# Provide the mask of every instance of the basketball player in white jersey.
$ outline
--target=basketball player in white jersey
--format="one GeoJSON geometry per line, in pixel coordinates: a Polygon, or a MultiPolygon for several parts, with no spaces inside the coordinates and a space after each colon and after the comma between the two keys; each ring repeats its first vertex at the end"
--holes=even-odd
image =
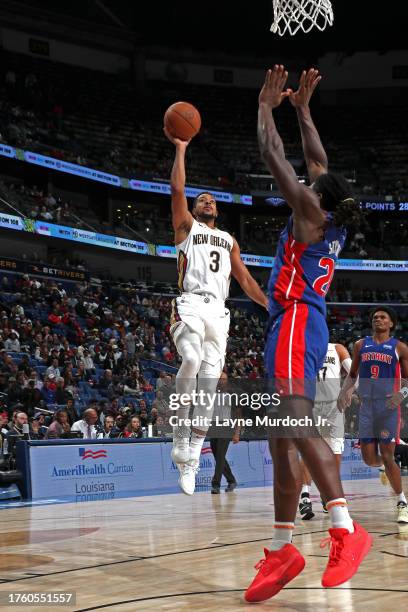
{"type": "MultiPolygon", "coordinates": [[[[176,378],[176,393],[188,398],[196,390],[205,392],[205,397],[214,397],[224,363],[230,316],[225,304],[229,291],[231,273],[246,294],[253,300],[266,308],[268,299],[241,260],[239,247],[235,239],[229,234],[216,228],[217,210],[216,201],[210,192],[203,192],[196,197],[190,213],[185,193],[185,153],[189,142],[174,138],[164,129],[166,136],[175,145],[176,151],[171,175],[172,217],[178,261],[179,285],[181,295],[174,300],[171,324],[171,333],[182,362],[176,378]]],[[[194,407],[193,420],[200,423],[191,429],[187,421],[191,402],[184,401],[177,410],[177,424],[173,428],[173,442],[172,457],[180,472],[179,484],[184,493],[193,495],[195,486],[195,476],[198,469],[201,450],[211,420],[213,406],[209,400],[194,407]]]]}
{"type": "MultiPolygon", "coordinates": [[[[329,343],[323,367],[319,371],[317,383],[315,400],[313,410],[313,416],[320,434],[325,440],[334,453],[339,471],[341,463],[342,454],[344,450],[344,414],[339,411],[337,403],[341,388],[341,374],[343,370],[348,375],[351,365],[351,358],[349,352],[342,344],[329,343]]],[[[314,516],[310,495],[310,489],[312,480],[309,472],[301,460],[301,466],[303,477],[303,482],[299,506],[300,515],[303,520],[311,520],[314,516]]],[[[327,513],[324,501],[322,499],[323,511],[327,513]]]]}

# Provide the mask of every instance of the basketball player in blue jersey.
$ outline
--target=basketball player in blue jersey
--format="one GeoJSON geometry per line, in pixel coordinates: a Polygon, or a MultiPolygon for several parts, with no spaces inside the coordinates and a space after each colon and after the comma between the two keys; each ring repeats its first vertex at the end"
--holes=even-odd
{"type": "Polygon", "coordinates": [[[280,236],[274,266],[269,285],[269,321],[265,351],[265,368],[274,388],[281,396],[280,414],[298,419],[307,418],[308,427],[287,429],[270,440],[270,449],[273,460],[274,481],[275,528],[270,551],[265,549],[265,558],[257,565],[259,572],[245,593],[245,599],[250,602],[261,601],[273,596],[301,572],[305,564],[304,558],[291,542],[301,485],[301,475],[298,456],[299,452],[324,500],[331,518],[329,562],[322,578],[322,586],[329,587],[340,585],[352,577],[371,547],[372,539],[364,529],[350,518],[334,455],[326,441],[321,438],[313,422],[313,406],[316,378],[325,358],[329,339],[326,317],[325,296],[332,280],[337,259],[346,239],[346,221],[358,225],[361,217],[360,208],[354,200],[348,183],[343,177],[328,172],[328,160],[309,110],[309,101],[320,79],[319,72],[313,69],[302,73],[298,91],[285,90],[288,74],[282,65],[276,65],[267,75],[259,97],[258,140],[262,158],[276,181],[280,191],[292,211],[287,226],[280,236]],[[303,147],[312,188],[299,183],[293,168],[285,157],[283,143],[275,125],[273,111],[288,97],[296,110],[301,131],[303,147]]]}
{"type": "Polygon", "coordinates": [[[408,387],[401,388],[401,377],[408,378],[408,346],[391,335],[398,321],[395,313],[390,307],[378,306],[371,314],[372,335],[361,339],[355,343],[350,371],[339,397],[339,407],[342,411],[351,403],[351,396],[357,377],[359,378],[359,392],[362,402],[359,413],[359,432],[362,456],[367,466],[378,467],[384,465],[385,473],[396,496],[397,506],[397,523],[408,523],[408,512],[407,501],[402,489],[401,471],[394,459],[395,443],[399,433],[399,404],[408,393],[408,387]]]}

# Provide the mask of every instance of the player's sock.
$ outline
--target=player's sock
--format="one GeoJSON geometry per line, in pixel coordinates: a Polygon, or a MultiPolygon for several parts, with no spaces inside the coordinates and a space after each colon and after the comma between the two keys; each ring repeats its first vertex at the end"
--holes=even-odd
{"type": "Polygon", "coordinates": [[[192,432],[190,443],[190,459],[199,460],[201,452],[202,447],[205,439],[205,436],[200,435],[195,432],[192,432]]]}
{"type": "Polygon", "coordinates": [[[311,486],[303,484],[305,485],[302,485],[301,495],[303,498],[304,494],[307,494],[307,497],[310,497],[310,487],[311,486]]]}
{"type": "Polygon", "coordinates": [[[288,522],[275,522],[274,527],[273,537],[270,549],[274,551],[279,550],[284,546],[292,542],[292,536],[294,528],[294,523],[288,522]]]}
{"type": "Polygon", "coordinates": [[[343,498],[337,498],[326,503],[326,507],[330,515],[331,522],[333,528],[342,528],[347,529],[350,533],[354,533],[354,527],[353,522],[349,514],[346,500],[343,498]]]}
{"type": "Polygon", "coordinates": [[[399,493],[401,494],[397,494],[397,504],[401,502],[407,504],[407,500],[405,495],[404,492],[399,493]]]}
{"type": "Polygon", "coordinates": [[[173,425],[173,436],[175,440],[185,444],[186,440],[188,445],[190,438],[191,430],[190,426],[185,424],[189,416],[190,404],[187,405],[179,406],[176,411],[174,416],[178,417],[177,418],[176,424],[173,425]]]}
{"type": "Polygon", "coordinates": [[[190,457],[190,448],[189,450],[191,428],[185,424],[185,420],[188,418],[190,405],[179,407],[176,413],[177,419],[177,424],[173,425],[173,445],[171,455],[171,457],[174,463],[179,464],[186,463],[190,457]]]}

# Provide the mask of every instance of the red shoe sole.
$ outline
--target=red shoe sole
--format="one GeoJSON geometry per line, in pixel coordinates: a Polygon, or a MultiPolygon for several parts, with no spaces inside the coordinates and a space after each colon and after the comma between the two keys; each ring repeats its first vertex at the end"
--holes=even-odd
{"type": "Polygon", "coordinates": [[[352,574],[347,577],[335,582],[331,582],[330,584],[324,583],[323,578],[321,583],[323,587],[328,588],[334,587],[338,586],[351,579],[355,575],[364,559],[367,555],[371,548],[373,543],[373,539],[368,533],[368,537],[363,548],[358,565],[352,574]]]}
{"type": "Polygon", "coordinates": [[[305,559],[302,557],[295,559],[293,563],[286,569],[285,573],[278,582],[270,585],[265,584],[258,588],[263,591],[262,595],[259,594],[255,595],[247,595],[248,591],[244,594],[245,601],[249,603],[258,603],[267,600],[279,593],[285,585],[295,578],[305,567],[305,559]],[[290,577],[287,573],[290,572],[290,577]]]}

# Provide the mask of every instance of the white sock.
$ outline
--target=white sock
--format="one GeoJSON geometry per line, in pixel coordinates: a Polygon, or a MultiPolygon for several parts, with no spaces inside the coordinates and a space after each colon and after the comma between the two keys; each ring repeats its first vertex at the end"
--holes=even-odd
{"type": "Polygon", "coordinates": [[[185,421],[189,416],[190,405],[179,407],[175,414],[177,418],[177,424],[173,425],[173,444],[183,448],[184,447],[189,446],[191,429],[190,426],[184,425],[185,421]]]}
{"type": "Polygon", "coordinates": [[[397,495],[397,504],[401,502],[407,504],[407,501],[404,492],[401,492],[401,493],[397,495]]]}
{"type": "Polygon", "coordinates": [[[192,432],[190,443],[190,458],[192,459],[199,460],[201,452],[202,447],[205,439],[205,436],[200,435],[194,432],[192,432]]]}
{"type": "Polygon", "coordinates": [[[294,523],[288,522],[274,522],[274,529],[272,541],[270,549],[275,551],[280,549],[287,544],[292,542],[292,536],[294,528],[294,523]]]}
{"type": "Polygon", "coordinates": [[[302,485],[301,495],[303,495],[305,492],[309,498],[310,494],[310,486],[305,484],[302,485]]]}
{"type": "Polygon", "coordinates": [[[347,529],[350,533],[354,533],[354,527],[353,522],[349,514],[346,500],[343,498],[338,498],[327,502],[326,507],[329,513],[333,529],[334,528],[342,528],[347,529]]]}

